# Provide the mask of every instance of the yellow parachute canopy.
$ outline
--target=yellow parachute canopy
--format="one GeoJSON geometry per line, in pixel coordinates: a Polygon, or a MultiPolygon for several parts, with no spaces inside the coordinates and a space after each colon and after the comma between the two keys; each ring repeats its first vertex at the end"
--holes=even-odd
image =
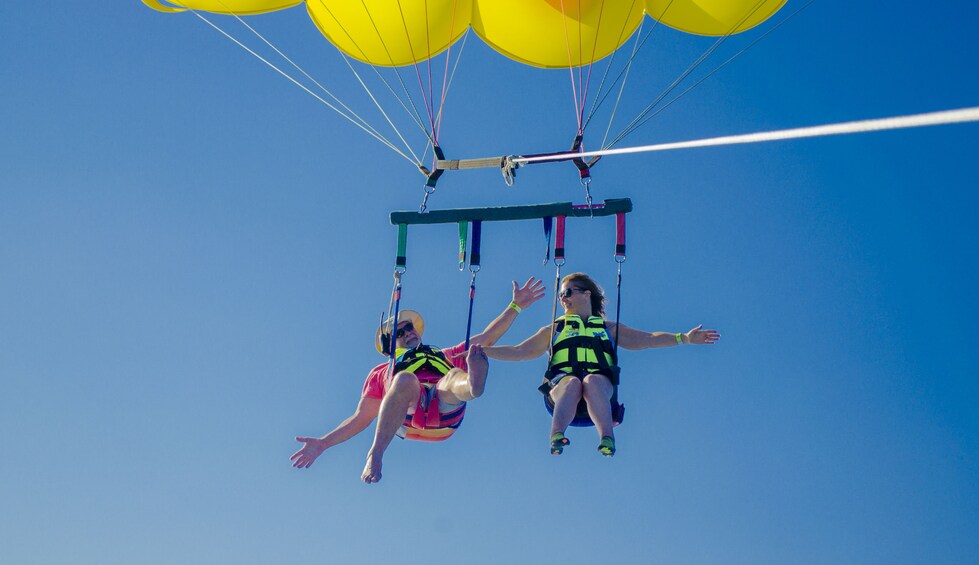
{"type": "MultiPolygon", "coordinates": [[[[480,38],[501,54],[525,64],[546,68],[566,68],[586,65],[610,55],[633,34],[646,14],[677,30],[695,34],[720,36],[744,31],[761,23],[779,10],[787,0],[360,0],[305,0],[307,11],[323,35],[340,50],[355,59],[378,66],[401,66],[424,61],[446,50],[471,27],[480,38]]],[[[299,5],[301,0],[144,0],[145,4],[159,11],[175,12],[187,9],[223,14],[249,15],[279,10],[299,5]]]]}
{"type": "Polygon", "coordinates": [[[646,13],[663,23],[680,31],[699,35],[720,36],[743,32],[765,21],[783,6],[787,0],[646,0],[646,13]]]}

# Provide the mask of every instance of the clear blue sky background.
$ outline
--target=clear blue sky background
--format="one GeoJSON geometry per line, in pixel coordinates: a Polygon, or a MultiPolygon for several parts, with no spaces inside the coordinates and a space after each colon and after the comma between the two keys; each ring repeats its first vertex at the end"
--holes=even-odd
{"type": "MultiPolygon", "coordinates": [[[[472,404],[460,433],[444,444],[393,444],[380,485],[359,483],[370,432],[328,451],[309,471],[290,467],[295,435],[324,434],[353,411],[367,370],[380,360],[371,343],[378,316],[387,306],[396,233],[386,215],[419,204],[423,179],[410,166],[192,16],[156,14],[137,2],[0,5],[0,559],[5,563],[389,563],[419,559],[473,563],[880,563],[976,563],[979,559],[979,430],[976,344],[979,239],[975,124],[821,139],[606,158],[594,170],[595,198],[630,197],[629,256],[624,268],[623,323],[649,330],[684,331],[702,322],[724,334],[718,346],[624,353],[622,395],[629,409],[614,460],[598,457],[592,430],[576,430],[564,457],[547,455],[548,418],[536,389],[544,361],[492,365],[487,395],[472,404]]],[[[975,59],[979,10],[972,2],[865,4],[818,1],[626,140],[645,144],[974,106],[979,99],[975,59]]],[[[567,74],[519,67],[471,37],[449,95],[441,141],[452,158],[558,150],[568,145],[575,129],[567,74]]],[[[457,271],[453,227],[412,229],[403,305],[426,313],[429,342],[456,344],[464,335],[469,274],[457,271]]],[[[551,279],[538,223],[486,224],[475,319],[480,328],[508,304],[511,280],[551,279]]],[[[441,208],[583,200],[574,169],[568,164],[528,167],[508,189],[494,170],[448,173],[430,204],[441,208]]],[[[305,68],[380,125],[343,62],[299,9],[250,21],[305,68]]],[[[617,123],[620,127],[712,43],[659,28],[633,70],[617,123]]],[[[569,220],[569,269],[586,271],[613,287],[612,222],[569,220]]],[[[548,321],[551,295],[522,314],[504,342],[516,342],[548,321]]],[[[730,40],[700,75],[759,35],[757,30],[730,40]]],[[[588,130],[596,147],[605,123],[588,130]]],[[[237,36],[248,37],[240,27],[219,18],[237,36]]]]}

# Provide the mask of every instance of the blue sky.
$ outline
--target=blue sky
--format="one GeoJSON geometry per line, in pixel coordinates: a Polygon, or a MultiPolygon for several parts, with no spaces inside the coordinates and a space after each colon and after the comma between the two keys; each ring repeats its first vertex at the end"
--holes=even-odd
{"type": "MultiPolygon", "coordinates": [[[[396,234],[387,213],[418,207],[423,179],[409,165],[189,14],[161,15],[136,2],[0,6],[0,418],[0,561],[12,563],[273,563],[291,561],[385,563],[422,557],[477,563],[592,562],[613,557],[627,563],[972,563],[979,559],[979,440],[977,352],[970,327],[978,314],[976,124],[829,138],[607,158],[594,167],[595,198],[631,197],[622,322],[648,330],[684,331],[702,322],[724,335],[718,346],[624,353],[622,396],[628,408],[613,461],[597,456],[593,431],[577,430],[562,458],[547,455],[548,417],[535,390],[544,361],[492,365],[486,396],[473,403],[458,434],[445,444],[393,444],[380,485],[359,483],[370,432],[329,451],[308,471],[292,469],[293,436],[323,434],[352,412],[368,369],[380,361],[371,343],[378,316],[388,305],[396,234]]],[[[975,67],[978,8],[964,1],[922,11],[921,3],[895,2],[887,11],[818,1],[627,139],[637,145],[975,106],[979,96],[975,67]]],[[[556,151],[568,145],[575,129],[567,74],[521,67],[471,37],[449,95],[441,139],[450,158],[556,151]]],[[[469,276],[456,268],[454,226],[411,229],[403,306],[425,313],[427,341],[448,346],[464,336],[469,276]]],[[[512,189],[492,170],[446,173],[430,203],[433,209],[578,200],[583,196],[572,166],[564,164],[522,168],[512,189]]],[[[486,224],[475,321],[481,327],[508,304],[511,280],[536,276],[552,283],[537,223],[486,224]]],[[[354,78],[300,9],[249,20],[313,75],[370,115],[354,78]]],[[[621,114],[632,117],[712,42],[659,28],[632,72],[621,114]]],[[[569,220],[568,266],[614,286],[612,222],[569,220]]],[[[548,321],[551,294],[521,315],[504,342],[515,343],[548,321]]],[[[767,27],[726,43],[728,57],[767,27]]]]}

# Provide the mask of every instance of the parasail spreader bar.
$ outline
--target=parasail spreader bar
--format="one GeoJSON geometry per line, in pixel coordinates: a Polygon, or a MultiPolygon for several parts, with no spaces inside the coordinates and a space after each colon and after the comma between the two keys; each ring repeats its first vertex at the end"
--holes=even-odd
{"type": "Polygon", "coordinates": [[[501,221],[539,219],[550,217],[577,217],[606,216],[631,212],[633,208],[630,198],[622,199],[606,199],[603,204],[583,205],[574,205],[570,202],[514,206],[434,210],[423,213],[412,211],[396,211],[391,213],[390,221],[394,225],[453,223],[464,221],[501,221]]]}

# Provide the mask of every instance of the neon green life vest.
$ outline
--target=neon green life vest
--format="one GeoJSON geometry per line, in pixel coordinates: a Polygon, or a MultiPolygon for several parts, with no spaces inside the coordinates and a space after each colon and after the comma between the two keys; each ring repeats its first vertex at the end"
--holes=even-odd
{"type": "Polygon", "coordinates": [[[558,318],[553,322],[556,326],[548,372],[552,377],[561,374],[570,374],[581,377],[591,373],[604,373],[610,376],[616,366],[615,351],[614,345],[606,329],[604,317],[592,316],[585,321],[577,315],[566,315],[558,318]]]}
{"type": "Polygon", "coordinates": [[[448,373],[452,368],[445,356],[438,348],[425,345],[421,345],[412,349],[397,349],[394,373],[405,371],[415,374],[421,382],[426,383],[435,382],[448,373]]]}
{"type": "MultiPolygon", "coordinates": [[[[600,373],[606,376],[614,387],[610,401],[614,426],[620,424],[624,418],[624,405],[618,402],[619,369],[614,345],[607,331],[604,317],[591,316],[585,322],[577,315],[565,315],[555,320],[555,335],[553,341],[553,352],[542,383],[538,390],[544,395],[544,399],[549,411],[553,412],[554,402],[550,395],[552,387],[551,379],[563,374],[572,375],[581,378],[593,373],[600,373]]],[[[572,426],[587,426],[594,425],[589,416],[586,402],[583,397],[577,405],[575,416],[571,423],[572,426]]]]}

